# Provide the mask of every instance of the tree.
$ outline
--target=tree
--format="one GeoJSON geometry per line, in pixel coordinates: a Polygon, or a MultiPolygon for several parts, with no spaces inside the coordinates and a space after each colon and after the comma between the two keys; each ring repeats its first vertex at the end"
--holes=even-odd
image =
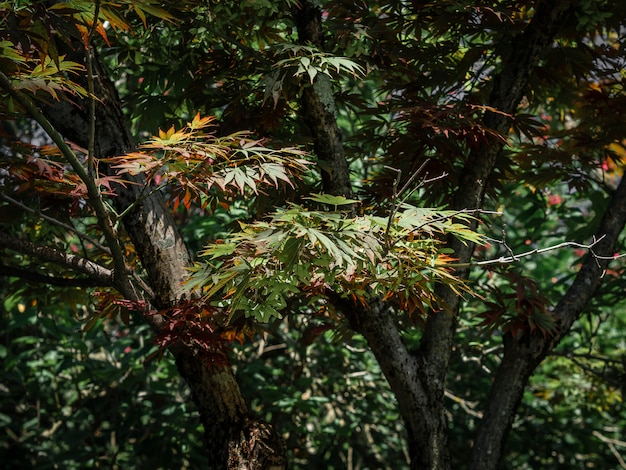
{"type": "Polygon", "coordinates": [[[231,343],[277,331],[282,319],[305,318],[302,341],[310,345],[328,328],[340,338],[362,334],[397,400],[413,468],[450,468],[454,462],[447,395],[467,407],[467,400],[449,390],[464,386],[451,375],[473,345],[498,351],[484,357],[493,373],[473,435],[470,468],[497,468],[530,378],[546,358],[566,358],[593,373],[600,364],[607,394],[623,385],[622,349],[582,354],[570,340],[581,325],[613,303],[621,285],[621,235],[626,219],[626,188],[620,177],[623,154],[623,32],[626,9],[608,2],[573,1],[447,2],[250,2],[234,5],[222,2],[80,1],[61,2],[3,2],[0,39],[3,134],[2,270],[15,297],[32,284],[99,292],[90,323],[119,316],[132,326],[142,319],[153,327],[159,344],[168,350],[189,387],[205,431],[205,448],[212,468],[284,468],[285,444],[278,429],[251,414],[233,371],[231,343]],[[220,214],[241,222],[200,242],[179,230],[220,214]],[[554,272],[527,255],[556,248],[581,249],[554,272]],[[593,220],[573,217],[569,211],[584,212],[593,220]]]}

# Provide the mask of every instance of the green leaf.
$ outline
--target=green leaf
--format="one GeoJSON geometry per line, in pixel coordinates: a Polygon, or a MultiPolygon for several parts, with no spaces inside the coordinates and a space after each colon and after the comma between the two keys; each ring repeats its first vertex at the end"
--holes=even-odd
{"type": "Polygon", "coordinates": [[[334,206],[349,205],[355,204],[360,202],[359,200],[349,199],[343,196],[336,196],[328,194],[314,194],[310,197],[306,197],[303,199],[311,200],[322,204],[326,204],[334,206]]]}

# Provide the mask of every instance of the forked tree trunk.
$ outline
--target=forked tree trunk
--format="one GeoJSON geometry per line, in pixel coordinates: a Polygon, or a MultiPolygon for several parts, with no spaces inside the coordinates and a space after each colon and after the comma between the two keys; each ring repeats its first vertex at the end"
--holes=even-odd
{"type": "MultiPolygon", "coordinates": [[[[354,329],[364,335],[376,357],[398,401],[400,413],[406,425],[412,469],[447,469],[450,465],[444,402],[445,382],[454,338],[459,299],[456,293],[444,287],[438,293],[446,309],[431,314],[428,318],[419,351],[408,351],[393,319],[393,312],[381,302],[374,302],[366,309],[339,298],[335,299],[336,306],[346,313],[354,329]]],[[[534,338],[529,342],[510,339],[505,346],[504,359],[496,377],[480,431],[477,436],[471,468],[479,470],[497,467],[520,400],[527,381],[537,365],[556,344],[557,339],[542,342],[541,338],[534,338]]],[[[524,91],[542,56],[553,44],[554,38],[573,4],[567,0],[548,0],[538,4],[536,12],[523,34],[514,40],[511,54],[503,60],[502,70],[493,80],[493,88],[488,105],[498,111],[485,114],[485,125],[496,134],[507,135],[511,118],[524,95],[524,91]]],[[[324,181],[324,191],[335,194],[350,194],[347,165],[336,130],[336,123],[326,111],[335,107],[329,104],[328,89],[319,85],[305,88],[301,100],[302,112],[311,129],[322,172],[331,172],[324,181]]],[[[472,152],[462,173],[453,206],[455,210],[482,208],[486,186],[503,143],[495,140],[482,148],[472,152]]],[[[560,305],[580,304],[576,314],[568,307],[568,315],[560,314],[562,331],[559,335],[564,335],[580,312],[599,281],[600,271],[591,259],[587,273],[581,272],[575,284],[584,283],[585,295],[570,290],[560,305]]],[[[301,42],[309,41],[322,49],[321,12],[317,3],[306,0],[297,5],[296,18],[301,42]]],[[[618,193],[607,216],[613,225],[603,227],[599,237],[610,232],[615,238],[607,238],[607,254],[624,224],[624,202],[618,193]]],[[[449,243],[460,263],[469,263],[474,247],[450,239],[449,243]]],[[[462,278],[468,277],[468,269],[455,273],[462,278]]]]}

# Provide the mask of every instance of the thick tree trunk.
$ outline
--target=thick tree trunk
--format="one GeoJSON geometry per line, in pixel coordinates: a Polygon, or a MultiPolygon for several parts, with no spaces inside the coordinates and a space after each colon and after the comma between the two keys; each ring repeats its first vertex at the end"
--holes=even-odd
{"type": "MultiPolygon", "coordinates": [[[[302,116],[310,129],[313,137],[315,155],[317,156],[319,169],[321,173],[324,192],[351,197],[352,193],[348,163],[345,156],[340,130],[337,123],[335,101],[331,82],[328,76],[318,72],[311,86],[304,86],[300,102],[302,116]]],[[[303,44],[311,43],[323,51],[323,37],[320,8],[313,1],[303,1],[298,4],[295,11],[295,16],[298,29],[299,40],[303,44]]]]}
{"type": "MultiPolygon", "coordinates": [[[[394,321],[395,313],[381,301],[373,301],[366,309],[339,298],[335,298],[335,305],[349,317],[353,329],[363,334],[376,357],[399,404],[399,410],[407,429],[409,453],[412,469],[449,469],[446,426],[443,404],[444,382],[433,374],[433,370],[409,352],[402,340],[399,329],[394,321]]],[[[318,73],[314,86],[305,88],[302,93],[301,104],[302,114],[312,132],[315,150],[323,177],[323,188],[325,192],[349,196],[353,193],[350,184],[348,164],[345,157],[334,112],[335,106],[330,83],[326,76],[322,81],[318,73]]],[[[299,38],[302,43],[310,42],[322,49],[321,11],[312,1],[305,1],[300,3],[296,11],[299,38]]]]}
{"type": "MultiPolygon", "coordinates": [[[[455,330],[455,321],[460,299],[451,289],[441,288],[438,292],[445,309],[429,315],[419,350],[412,354],[403,343],[391,312],[382,303],[361,309],[337,299],[338,304],[348,315],[354,328],[364,335],[377,358],[399,404],[400,412],[406,425],[412,469],[443,469],[450,468],[444,402],[445,383],[455,330]]],[[[548,0],[538,6],[537,11],[524,33],[514,41],[511,55],[503,60],[504,64],[501,72],[495,77],[489,105],[498,111],[485,114],[485,125],[501,136],[507,134],[511,116],[521,100],[526,86],[544,52],[551,46],[557,32],[571,5],[569,1],[548,0]]],[[[348,175],[348,168],[337,135],[335,118],[324,112],[335,108],[328,105],[328,94],[311,87],[306,89],[301,102],[303,114],[312,132],[322,171],[329,167],[335,174],[348,175]]],[[[453,204],[454,209],[478,209],[482,207],[486,185],[503,143],[495,140],[486,146],[471,153],[462,174],[453,204]]],[[[498,445],[502,445],[516,411],[516,398],[523,388],[531,370],[526,364],[514,362],[501,370],[503,391],[493,387],[493,394],[511,394],[501,399],[509,404],[505,430],[498,445]],[[523,377],[522,383],[507,385],[506,381],[515,376],[523,377]]],[[[322,46],[320,12],[313,2],[301,2],[296,16],[301,42],[309,41],[318,46],[322,46]]],[[[471,258],[474,247],[451,238],[449,245],[461,263],[467,263],[471,258]]],[[[348,194],[345,179],[326,177],[324,190],[336,194],[348,194]]],[[[455,273],[462,278],[468,277],[468,269],[455,273]]],[[[499,462],[500,453],[492,453],[492,462],[499,462]]],[[[487,436],[490,430],[488,425],[484,427],[487,436]]]]}
{"type": "MultiPolygon", "coordinates": [[[[227,366],[209,366],[187,346],[180,344],[171,349],[181,375],[189,384],[194,402],[200,413],[204,429],[210,469],[279,469],[285,466],[285,448],[283,439],[267,424],[250,417],[244,400],[231,368],[227,366]]],[[[140,259],[151,292],[141,292],[141,288],[121,293],[130,298],[146,297],[156,309],[166,309],[176,305],[183,297],[183,285],[190,262],[188,251],[160,194],[156,193],[147,196],[142,192],[143,184],[116,187],[118,195],[113,201],[119,214],[131,208],[122,221],[140,259]]],[[[96,94],[100,99],[96,107],[96,157],[101,158],[122,155],[132,150],[133,144],[121,110],[121,104],[112,83],[107,80],[105,71],[96,62],[96,94]]],[[[44,109],[48,118],[64,137],[86,148],[89,141],[88,102],[71,103],[62,101],[44,109]]],[[[145,318],[158,330],[164,319],[155,314],[145,318]]],[[[84,62],[84,54],[81,47],[71,53],[77,62],[84,62]]]]}
{"type": "Polygon", "coordinates": [[[441,399],[438,394],[433,394],[434,387],[429,383],[433,378],[421,373],[425,368],[416,356],[410,353],[403,342],[398,328],[394,320],[395,314],[382,300],[372,302],[366,307],[356,305],[349,300],[338,298],[333,299],[335,306],[347,316],[353,329],[363,335],[367,340],[398,402],[399,410],[405,424],[409,446],[409,455],[411,462],[411,469],[416,470],[429,468],[445,469],[450,467],[447,445],[446,421],[443,414],[433,414],[432,410],[441,407],[441,399]],[[410,444],[421,440],[425,440],[419,446],[410,444]]]}
{"type": "MultiPolygon", "coordinates": [[[[496,76],[488,105],[496,110],[485,115],[485,125],[497,134],[507,136],[511,118],[524,95],[524,90],[542,56],[552,44],[556,34],[571,6],[569,1],[548,1],[541,4],[524,33],[514,41],[511,55],[505,59],[502,71],[496,76]]],[[[437,290],[445,309],[429,314],[420,348],[417,354],[422,368],[421,373],[429,378],[427,394],[438,397],[437,406],[430,410],[430,421],[445,420],[443,407],[446,377],[454,338],[456,317],[460,303],[458,295],[444,285],[437,290]]],[[[470,153],[467,164],[463,169],[452,207],[457,210],[468,209],[473,210],[482,208],[487,183],[503,144],[500,140],[495,140],[489,144],[470,153]]],[[[474,248],[473,244],[464,244],[454,238],[448,243],[459,263],[469,263],[474,248]]],[[[513,389],[501,389],[494,385],[491,392],[498,395],[517,392],[513,389]]],[[[469,269],[460,269],[455,274],[461,278],[467,278],[469,269]]],[[[510,372],[503,368],[501,373],[505,375],[513,373],[518,364],[512,363],[510,372]]],[[[408,445],[424,446],[424,436],[420,436],[423,440],[413,442],[408,445]]],[[[512,416],[506,420],[510,428],[516,407],[511,409],[512,416]]],[[[497,465],[501,454],[493,454],[493,462],[497,465]]],[[[509,428],[502,436],[502,446],[509,428]]],[[[478,225],[475,221],[472,230],[478,225]]]]}
{"type": "Polygon", "coordinates": [[[557,331],[551,336],[545,337],[538,333],[530,336],[526,335],[516,338],[506,336],[503,360],[498,369],[484,412],[482,422],[476,435],[470,469],[487,470],[496,468],[502,454],[506,440],[527,382],[536,367],[569,332],[573,323],[578,319],[599,285],[617,244],[618,238],[626,223],[626,179],[623,178],[603,218],[595,238],[601,241],[593,247],[593,253],[588,256],[572,284],[555,308],[553,314],[557,321],[557,331]]]}

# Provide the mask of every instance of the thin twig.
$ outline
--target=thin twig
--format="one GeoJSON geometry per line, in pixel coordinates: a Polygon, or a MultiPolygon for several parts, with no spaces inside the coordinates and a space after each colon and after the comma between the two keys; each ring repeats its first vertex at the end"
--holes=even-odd
{"type": "Polygon", "coordinates": [[[392,198],[393,203],[392,208],[389,215],[385,232],[385,240],[389,241],[389,234],[391,226],[397,210],[397,206],[396,201],[398,193],[398,188],[402,173],[401,169],[392,168],[394,167],[385,166],[385,168],[389,169],[397,173],[396,177],[394,180],[392,198]]]}
{"type": "Polygon", "coordinates": [[[78,237],[89,242],[99,249],[110,255],[110,249],[92,237],[79,231],[74,227],[59,220],[46,215],[41,212],[31,208],[20,202],[6,195],[0,193],[0,198],[26,211],[35,215],[52,224],[65,229],[73,233],[78,237]]]}
{"type": "Polygon", "coordinates": [[[400,191],[399,190],[398,196],[401,196],[410,186],[417,177],[419,175],[420,175],[428,163],[429,163],[430,159],[426,159],[420,166],[411,176],[407,181],[400,191]]]}
{"type": "Polygon", "coordinates": [[[610,450],[615,457],[618,461],[622,469],[626,469],[626,462],[624,459],[615,447],[615,445],[626,446],[626,442],[621,441],[609,438],[608,438],[595,430],[591,433],[599,439],[607,444],[610,450]]]}
{"type": "Polygon", "coordinates": [[[475,411],[474,409],[477,404],[476,402],[470,402],[459,397],[453,394],[449,391],[445,389],[444,395],[460,405],[466,413],[472,416],[482,419],[484,413],[475,411]]]}
{"type": "MultiPolygon", "coordinates": [[[[587,244],[583,244],[575,242],[565,242],[539,249],[535,249],[525,252],[508,256],[502,256],[499,258],[491,260],[477,261],[466,263],[452,263],[447,266],[457,268],[475,266],[486,266],[502,264],[509,264],[518,261],[522,258],[528,257],[536,254],[540,254],[564,248],[579,248],[589,250],[593,257],[599,259],[602,258],[596,256],[591,249],[605,237],[603,236],[598,239],[594,239],[593,243],[587,244]]],[[[614,259],[612,257],[608,259],[614,259]]]]}
{"type": "Polygon", "coordinates": [[[582,358],[604,362],[603,370],[606,371],[608,367],[612,367],[608,363],[618,364],[618,361],[598,357],[592,358],[585,355],[579,355],[577,356],[571,353],[566,353],[564,354],[554,354],[558,356],[563,357],[569,360],[583,371],[594,377],[599,378],[611,385],[616,386],[620,386],[620,381],[616,379],[612,379],[608,377],[601,371],[597,370],[592,367],[581,362],[578,358],[582,358]]]}
{"type": "Polygon", "coordinates": [[[415,179],[423,170],[429,161],[428,158],[411,176],[405,185],[398,192],[398,187],[401,179],[402,171],[393,167],[385,166],[385,168],[395,171],[397,175],[394,181],[392,200],[393,202],[392,208],[389,215],[387,225],[385,232],[385,239],[388,241],[389,249],[394,245],[389,243],[389,235],[390,229],[398,209],[406,200],[406,198],[402,201],[398,201],[398,199],[407,189],[415,179]]]}

